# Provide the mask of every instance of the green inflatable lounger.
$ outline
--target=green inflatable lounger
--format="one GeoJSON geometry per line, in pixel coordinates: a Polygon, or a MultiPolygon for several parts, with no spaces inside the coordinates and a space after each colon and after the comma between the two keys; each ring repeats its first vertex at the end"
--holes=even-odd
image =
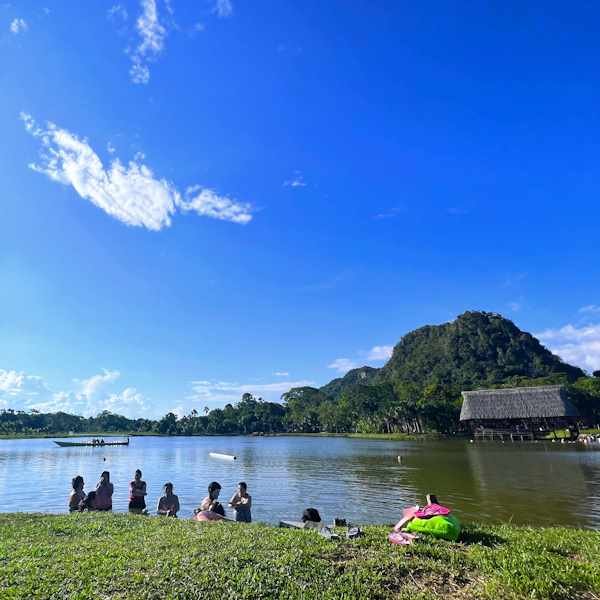
{"type": "Polygon", "coordinates": [[[426,519],[420,518],[415,518],[411,520],[407,526],[407,531],[414,533],[431,535],[437,538],[443,539],[451,541],[456,541],[460,535],[461,527],[460,523],[457,518],[451,514],[444,516],[434,516],[426,519]]]}

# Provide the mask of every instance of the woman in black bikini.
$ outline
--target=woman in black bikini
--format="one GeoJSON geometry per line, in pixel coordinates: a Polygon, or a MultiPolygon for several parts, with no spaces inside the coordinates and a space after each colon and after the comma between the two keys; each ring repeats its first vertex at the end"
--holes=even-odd
{"type": "Polygon", "coordinates": [[[142,475],[141,470],[137,469],[134,478],[130,483],[129,490],[129,512],[133,513],[140,514],[146,509],[145,497],[147,493],[146,488],[146,482],[141,479],[142,475]]]}

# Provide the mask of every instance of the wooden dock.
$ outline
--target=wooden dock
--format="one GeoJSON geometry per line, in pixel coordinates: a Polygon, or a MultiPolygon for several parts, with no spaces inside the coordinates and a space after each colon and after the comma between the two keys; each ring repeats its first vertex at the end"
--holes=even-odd
{"type": "Polygon", "coordinates": [[[520,442],[527,441],[535,441],[535,436],[533,432],[517,432],[513,430],[491,429],[482,429],[474,432],[474,439],[482,441],[509,441],[513,442],[520,441],[520,442]]]}

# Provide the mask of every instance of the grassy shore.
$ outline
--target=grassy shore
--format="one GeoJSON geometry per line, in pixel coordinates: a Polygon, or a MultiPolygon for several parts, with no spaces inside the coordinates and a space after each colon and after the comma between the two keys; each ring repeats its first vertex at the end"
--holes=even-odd
{"type": "Polygon", "coordinates": [[[533,529],[510,526],[466,528],[459,543],[423,539],[409,547],[396,547],[387,543],[388,526],[367,527],[365,537],[355,540],[326,541],[314,532],[280,529],[254,524],[201,524],[186,520],[105,514],[78,514],[58,516],[24,514],[0,514],[0,597],[6,600],[37,598],[57,599],[224,598],[343,598],[352,599],[525,598],[548,599],[597,598],[600,594],[600,533],[566,528],[533,529]]]}

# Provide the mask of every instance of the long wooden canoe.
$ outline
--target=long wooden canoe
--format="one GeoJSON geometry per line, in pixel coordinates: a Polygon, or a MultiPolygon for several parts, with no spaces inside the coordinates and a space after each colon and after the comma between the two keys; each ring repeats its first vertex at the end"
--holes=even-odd
{"type": "Polygon", "coordinates": [[[61,447],[82,447],[80,446],[89,447],[95,447],[118,446],[125,446],[129,445],[129,438],[125,441],[110,441],[102,443],[84,442],[74,442],[60,441],[54,440],[54,443],[61,447]]]}

